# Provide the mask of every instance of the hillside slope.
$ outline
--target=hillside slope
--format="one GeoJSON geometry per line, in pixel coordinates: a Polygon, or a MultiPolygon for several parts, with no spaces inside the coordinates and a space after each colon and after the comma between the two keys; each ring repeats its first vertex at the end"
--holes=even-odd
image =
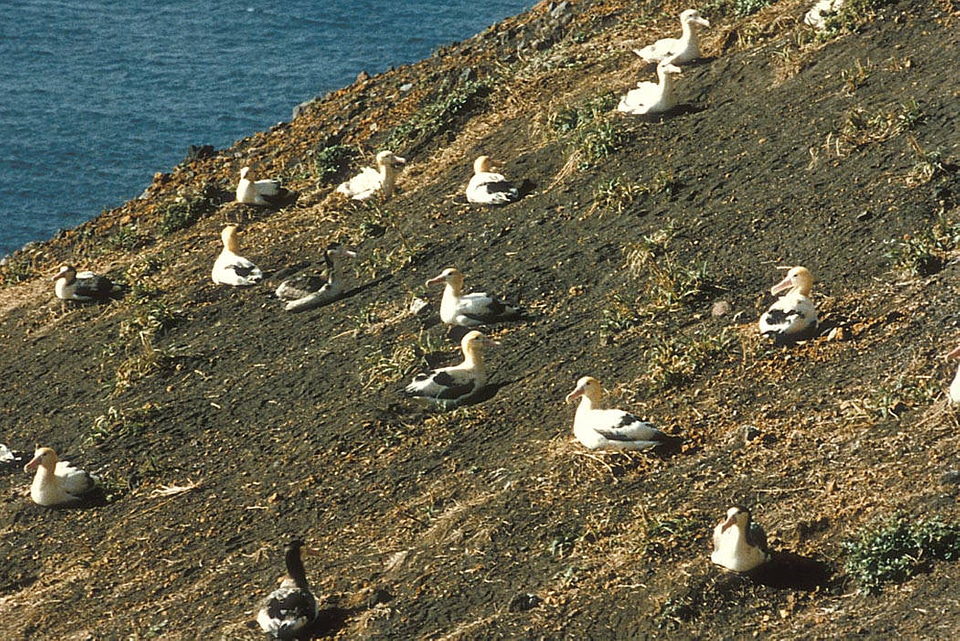
{"type": "Polygon", "coordinates": [[[959,424],[944,394],[956,366],[943,361],[958,335],[960,104],[960,13],[949,2],[862,3],[850,27],[823,41],[801,23],[806,4],[785,0],[742,18],[731,1],[700,8],[713,25],[702,33],[707,57],[677,78],[681,107],[664,118],[630,119],[612,110],[623,91],[654,75],[629,48],[675,30],[681,4],[596,0],[539,6],[414,65],[400,67],[300,106],[295,119],[159,174],[141,198],[11,257],[0,271],[3,443],[21,451],[45,444],[105,477],[104,505],[56,512],[32,505],[27,495],[29,477],[14,467],[1,474],[0,637],[35,639],[260,639],[252,611],[280,574],[282,542],[299,535],[323,554],[307,560],[307,573],[323,605],[319,637],[628,639],[669,633],[672,638],[907,636],[948,639],[960,624],[957,563],[931,563],[921,575],[868,596],[847,573],[844,543],[897,516],[958,524],[959,424]],[[445,412],[419,406],[398,393],[419,369],[460,358],[436,315],[440,292],[423,284],[451,264],[465,272],[468,288],[495,290],[523,304],[525,320],[491,328],[501,347],[487,354],[494,394],[482,403],[445,412]],[[681,451],[657,455],[589,453],[572,440],[573,406],[562,401],[584,374],[601,379],[611,404],[644,416],[683,440],[681,451]],[[287,314],[270,294],[281,269],[312,260],[334,239],[358,251],[351,291],[339,302],[302,314],[287,314]],[[783,264],[811,269],[824,335],[796,346],[776,346],[757,335],[756,323],[783,264]],[[761,578],[725,574],[708,561],[712,529],[731,504],[750,505],[785,565],[761,578]],[[387,203],[351,204],[333,193],[335,184],[386,147],[408,158],[396,195],[387,203]],[[51,277],[61,261],[107,273],[130,286],[122,302],[65,308],[52,295],[51,277]],[[530,187],[524,199],[498,210],[468,206],[460,195],[481,152],[503,161],[506,175],[530,187]],[[208,277],[225,223],[241,223],[242,252],[268,271],[267,285],[242,291],[218,287],[208,277]],[[230,202],[239,168],[248,164],[302,192],[297,205],[272,213],[230,202]],[[430,300],[429,312],[409,312],[414,297],[430,300]]]}

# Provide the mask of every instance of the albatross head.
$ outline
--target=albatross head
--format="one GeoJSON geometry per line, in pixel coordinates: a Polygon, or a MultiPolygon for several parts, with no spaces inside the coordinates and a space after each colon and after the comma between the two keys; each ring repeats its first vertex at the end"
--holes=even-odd
{"type": "Polygon", "coordinates": [[[490,172],[499,168],[499,164],[494,161],[488,156],[482,155],[475,160],[473,166],[475,174],[490,172]]]}
{"type": "Polygon", "coordinates": [[[682,24],[687,24],[706,27],[710,26],[709,21],[702,17],[701,17],[697,9],[690,9],[683,11],[680,15],[680,17],[682,24]]]}
{"type": "Polygon", "coordinates": [[[728,509],[726,516],[726,520],[722,522],[719,526],[723,532],[735,525],[745,532],[749,524],[750,518],[750,513],[748,509],[739,506],[735,506],[728,509]]]}
{"type": "Polygon", "coordinates": [[[64,264],[59,267],[58,273],[54,276],[53,280],[56,281],[62,278],[68,283],[72,282],[76,276],[76,269],[72,265],[64,264]]]}
{"type": "Polygon", "coordinates": [[[500,343],[488,337],[475,329],[465,334],[461,340],[461,349],[466,359],[472,359],[477,360],[485,347],[498,347],[500,343]]]}
{"type": "Polygon", "coordinates": [[[426,281],[426,285],[443,284],[448,284],[456,290],[459,290],[462,286],[464,278],[461,272],[455,268],[451,267],[445,269],[437,276],[426,281]]]}
{"type": "Polygon", "coordinates": [[[326,254],[331,257],[345,257],[354,258],[357,256],[356,252],[347,249],[338,243],[331,243],[326,249],[326,254]]]}
{"type": "Polygon", "coordinates": [[[236,252],[239,248],[238,240],[236,235],[237,225],[228,225],[221,231],[221,238],[225,249],[232,252],[236,252]]]}
{"type": "Polygon", "coordinates": [[[34,458],[24,466],[24,472],[29,472],[35,469],[41,465],[49,471],[55,470],[58,460],[57,453],[51,448],[45,447],[41,447],[36,449],[34,458]]]}
{"type": "Polygon", "coordinates": [[[248,178],[246,177],[250,174],[251,170],[252,169],[248,166],[244,166],[240,171],[240,179],[243,180],[248,178]]]}
{"type": "Polygon", "coordinates": [[[396,155],[391,151],[380,151],[376,157],[376,162],[379,167],[390,166],[395,166],[406,162],[405,158],[400,157],[396,155]]]}
{"type": "Polygon", "coordinates": [[[601,394],[601,385],[598,380],[589,376],[579,378],[575,389],[566,396],[565,401],[568,402],[579,397],[585,397],[595,404],[599,402],[601,394]]]}
{"type": "Polygon", "coordinates": [[[682,69],[672,63],[673,57],[670,57],[658,63],[657,68],[658,76],[662,77],[669,74],[674,75],[682,74],[682,69]]]}
{"type": "Polygon", "coordinates": [[[811,273],[805,268],[801,266],[797,266],[789,269],[784,279],[771,288],[771,294],[775,294],[788,290],[797,289],[801,295],[809,295],[813,284],[813,278],[811,273]]]}

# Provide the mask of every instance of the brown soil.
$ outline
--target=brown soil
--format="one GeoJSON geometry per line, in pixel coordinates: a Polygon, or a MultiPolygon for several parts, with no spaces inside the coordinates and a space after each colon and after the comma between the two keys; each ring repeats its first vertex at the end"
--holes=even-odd
{"type": "Polygon", "coordinates": [[[704,36],[709,57],[685,69],[677,84],[683,105],[662,119],[624,119],[609,108],[638,78],[653,77],[627,46],[674,30],[681,3],[571,2],[567,20],[551,17],[545,4],[421,62],[365,80],[306,105],[295,120],[157,176],[145,197],[12,257],[2,271],[3,443],[22,451],[41,443],[105,477],[105,500],[83,509],[47,510],[30,503],[27,476],[14,466],[1,474],[0,637],[7,639],[260,639],[252,613],[281,572],[281,545],[295,535],[323,551],[306,566],[324,612],[316,636],[340,638],[766,638],[950,638],[960,626],[959,564],[935,563],[926,573],[869,597],[845,574],[842,542],[895,514],[959,522],[958,486],[940,479],[960,466],[958,420],[944,393],[955,368],[941,358],[958,340],[958,147],[960,40],[957,6],[945,1],[886,5],[855,30],[818,44],[799,22],[806,4],[784,0],[744,20],[718,7],[704,36]],[[435,315],[440,294],[423,283],[449,264],[461,267],[469,286],[520,299],[526,319],[490,330],[503,345],[487,357],[496,394],[481,403],[448,412],[425,409],[398,394],[419,366],[458,359],[435,315]],[[271,273],[316,256],[333,239],[359,251],[354,288],[342,301],[302,315],[284,313],[267,286],[231,291],[208,280],[223,223],[241,221],[243,253],[271,273]],[[345,204],[315,174],[315,153],[335,143],[356,146],[368,160],[402,124],[414,121],[474,79],[488,83],[455,116],[394,149],[409,160],[395,197],[384,205],[345,204]],[[611,404],[634,411],[684,439],[681,452],[663,455],[587,453],[571,439],[572,409],[562,399],[587,373],[603,380],[611,404]],[[755,323],[784,264],[813,270],[824,335],[796,346],[776,346],[758,337],[755,323]],[[162,212],[207,184],[228,196],[244,163],[303,192],[298,205],[269,214],[227,202],[176,233],[161,232],[162,212]],[[727,507],[748,504],[780,554],[770,573],[752,578],[726,574],[709,563],[710,534],[727,507]],[[48,279],[62,260],[107,273],[132,287],[119,303],[62,308],[48,279]],[[530,181],[527,197],[500,210],[469,207],[459,195],[480,152],[504,161],[507,176],[530,181]],[[934,257],[916,276],[896,259],[924,242],[934,257]],[[557,124],[590,104],[603,104],[595,119],[565,133],[557,124]],[[607,133],[616,137],[614,152],[580,168],[588,152],[607,133]],[[414,295],[431,301],[428,315],[407,312],[414,295]],[[614,178],[633,195],[604,199],[614,178]],[[679,282],[701,264],[704,270],[691,286],[679,282]],[[710,314],[718,300],[731,306],[724,316],[710,314]]]}

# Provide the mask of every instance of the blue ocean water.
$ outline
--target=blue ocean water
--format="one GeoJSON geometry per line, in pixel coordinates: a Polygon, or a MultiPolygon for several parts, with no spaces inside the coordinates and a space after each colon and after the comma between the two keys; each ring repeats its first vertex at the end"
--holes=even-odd
{"type": "Polygon", "coordinates": [[[72,227],[141,193],[156,171],[167,171],[183,159],[190,145],[209,144],[219,148],[290,118],[294,105],[351,83],[362,69],[372,74],[426,57],[440,45],[470,37],[498,21],[533,6],[535,0],[404,0],[400,3],[378,0],[261,0],[257,2],[207,0],[6,0],[0,39],[0,257],[31,241],[49,239],[58,229],[72,227]]]}

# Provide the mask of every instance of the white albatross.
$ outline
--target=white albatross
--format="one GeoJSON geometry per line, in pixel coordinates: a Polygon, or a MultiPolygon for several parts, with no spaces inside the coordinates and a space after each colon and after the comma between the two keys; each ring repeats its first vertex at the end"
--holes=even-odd
{"type": "Polygon", "coordinates": [[[519,310],[500,300],[496,296],[483,292],[462,294],[464,276],[457,268],[445,268],[437,277],[427,280],[425,285],[444,284],[445,286],[441,301],[440,312],[441,321],[447,325],[467,327],[473,327],[490,323],[517,320],[520,316],[519,310]]]}
{"type": "Polygon", "coordinates": [[[317,618],[319,611],[317,602],[309,587],[301,555],[303,551],[314,553],[310,548],[305,548],[301,540],[293,540],[285,546],[285,559],[286,575],[278,588],[269,594],[262,602],[257,615],[257,621],[263,631],[277,639],[289,639],[310,638],[309,627],[317,618]]]}
{"type": "Polygon", "coordinates": [[[694,9],[687,9],[680,14],[680,19],[682,30],[680,38],[665,38],[643,48],[632,50],[647,62],[659,62],[667,60],[676,65],[681,65],[696,59],[700,57],[699,41],[698,32],[701,27],[710,27],[709,21],[701,17],[698,11],[694,9]]]}
{"type": "Polygon", "coordinates": [[[627,412],[617,409],[599,409],[601,394],[601,383],[595,378],[587,376],[579,379],[574,390],[566,396],[566,403],[580,397],[574,420],[574,435],[581,444],[592,450],[613,450],[618,451],[651,449],[660,445],[676,441],[676,437],[669,436],[652,425],[627,412]]]}
{"type": "Polygon", "coordinates": [[[483,348],[496,346],[500,344],[473,329],[461,338],[461,349],[464,360],[458,365],[436,369],[416,375],[411,383],[404,388],[405,394],[426,399],[456,403],[467,400],[485,386],[487,377],[483,354],[483,348]]]}
{"type": "Polygon", "coordinates": [[[466,189],[466,197],[469,203],[488,205],[506,205],[519,199],[519,190],[506,180],[502,174],[492,171],[498,168],[497,164],[487,156],[478,156],[474,163],[474,175],[470,180],[466,189]]]}
{"type": "Polygon", "coordinates": [[[250,167],[246,166],[240,170],[240,178],[236,190],[236,201],[240,203],[274,207],[282,207],[296,201],[299,195],[297,192],[284,188],[278,180],[270,179],[256,180],[250,167]]]}
{"type": "Polygon", "coordinates": [[[223,244],[223,249],[214,264],[211,274],[212,279],[214,283],[232,286],[250,286],[259,282],[263,277],[262,271],[252,262],[236,253],[239,249],[239,244],[236,235],[236,225],[229,225],[222,230],[221,237],[223,244]]]}
{"type": "Polygon", "coordinates": [[[286,311],[299,312],[315,308],[335,300],[343,293],[343,282],[340,258],[356,258],[356,253],[343,247],[338,243],[333,243],[324,250],[325,272],[322,274],[299,274],[286,279],[276,288],[275,296],[286,303],[284,308],[286,311]]]}
{"type": "Polygon", "coordinates": [[[809,297],[813,283],[813,276],[805,267],[797,266],[789,269],[784,279],[771,288],[771,294],[776,294],[784,291],[788,291],[771,305],[758,321],[761,334],[780,339],[800,338],[817,327],[818,319],[817,311],[809,297]]]}
{"type": "Polygon", "coordinates": [[[397,167],[407,161],[403,157],[396,156],[392,151],[380,151],[376,157],[377,170],[366,166],[359,174],[338,186],[336,191],[354,200],[363,201],[379,194],[384,202],[391,197],[395,187],[397,167]]]}
{"type": "Polygon", "coordinates": [[[725,520],[718,524],[714,530],[713,539],[713,551],[710,558],[713,563],[735,572],[745,572],[755,569],[770,559],[765,533],[759,525],[752,521],[749,510],[736,506],[727,511],[725,520]]]}
{"type": "Polygon", "coordinates": [[[668,111],[674,107],[677,103],[673,86],[673,75],[681,73],[681,69],[670,62],[666,61],[657,64],[658,83],[648,82],[638,82],[637,87],[627,92],[621,99],[617,109],[621,112],[630,115],[640,115],[662,113],[668,111]]]}
{"type": "Polygon", "coordinates": [[[34,458],[23,467],[25,472],[36,470],[30,492],[31,499],[37,504],[46,507],[65,506],[74,505],[81,502],[85,496],[95,489],[99,480],[96,476],[74,467],[67,461],[58,461],[57,453],[52,448],[42,447],[36,450],[34,458]]]}

